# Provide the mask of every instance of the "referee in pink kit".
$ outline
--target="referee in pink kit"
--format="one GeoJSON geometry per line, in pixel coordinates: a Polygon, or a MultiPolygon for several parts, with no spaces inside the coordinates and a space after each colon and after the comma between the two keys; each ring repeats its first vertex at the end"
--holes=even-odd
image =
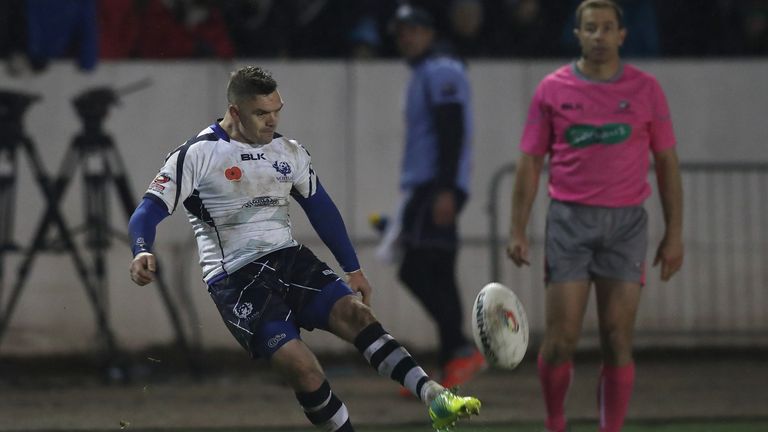
{"type": "Polygon", "coordinates": [[[538,359],[538,368],[547,414],[546,427],[549,432],[566,431],[564,402],[573,374],[573,354],[578,342],[591,285],[595,285],[602,357],[598,394],[600,432],[621,431],[632,390],[635,374],[632,347],[634,324],[644,279],[647,244],[647,214],[642,204],[652,191],[647,178],[650,152],[653,156],[666,229],[655,256],[654,265],[661,264],[661,280],[667,281],[679,270],[683,260],[682,225],[682,189],[674,134],[665,95],[654,77],[620,60],[619,51],[626,35],[620,7],[612,0],[586,0],[577,7],[574,33],[582,49],[581,58],[547,75],[540,83],[531,102],[522,139],[512,199],[511,231],[507,254],[518,267],[529,263],[529,246],[526,229],[545,157],[549,156],[550,169],[548,191],[551,198],[546,225],[546,328],[538,359]]]}

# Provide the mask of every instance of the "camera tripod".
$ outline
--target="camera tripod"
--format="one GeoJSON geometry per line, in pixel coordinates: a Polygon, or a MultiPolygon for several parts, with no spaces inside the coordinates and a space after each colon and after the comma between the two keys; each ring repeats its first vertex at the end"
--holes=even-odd
{"type": "MultiPolygon", "coordinates": [[[[93,88],[82,93],[72,101],[84,128],[74,138],[64,157],[58,177],[52,182],[44,173],[40,159],[31,140],[23,133],[22,114],[37,97],[16,93],[0,92],[0,132],[12,162],[16,161],[16,147],[26,150],[36,179],[46,198],[47,208],[34,236],[31,247],[26,250],[19,266],[17,278],[10,292],[5,308],[0,307],[0,343],[27,279],[36,255],[42,251],[59,249],[69,253],[95,315],[98,333],[106,351],[107,370],[111,379],[125,379],[124,365],[120,364],[118,347],[109,320],[108,311],[106,251],[110,247],[112,238],[122,236],[110,227],[108,185],[113,184],[127,221],[135,208],[123,161],[111,137],[104,131],[103,124],[110,107],[118,103],[119,95],[138,90],[149,84],[142,82],[119,91],[105,87],[93,88]],[[85,244],[90,252],[91,259],[88,265],[74,240],[74,234],[81,229],[70,230],[59,210],[59,204],[79,165],[83,178],[85,224],[81,230],[85,233],[85,244]],[[47,241],[49,229],[56,227],[59,235],[55,242],[47,241]],[[13,107],[4,110],[5,105],[13,107]]],[[[195,357],[190,348],[177,310],[162,276],[159,271],[156,278],[157,287],[176,336],[176,344],[188,361],[193,373],[198,371],[195,357]]],[[[4,192],[2,188],[6,183],[0,170],[0,197],[14,197],[13,182],[4,192]]],[[[14,173],[16,164],[11,163],[14,173]]]]}

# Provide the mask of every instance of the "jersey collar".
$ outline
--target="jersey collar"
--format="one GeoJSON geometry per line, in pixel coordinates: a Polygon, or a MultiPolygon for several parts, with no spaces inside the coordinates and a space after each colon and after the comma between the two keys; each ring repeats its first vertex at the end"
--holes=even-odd
{"type": "Polygon", "coordinates": [[[573,61],[571,65],[571,69],[574,75],[578,78],[582,80],[594,83],[610,83],[618,81],[622,77],[624,70],[624,64],[625,63],[621,62],[617,71],[612,77],[606,80],[599,80],[590,78],[585,75],[577,66],[577,61],[573,61]]]}
{"type": "Polygon", "coordinates": [[[230,142],[230,138],[226,131],[220,126],[219,122],[223,120],[223,118],[219,118],[210,126],[214,133],[221,139],[225,141],[230,142]]]}

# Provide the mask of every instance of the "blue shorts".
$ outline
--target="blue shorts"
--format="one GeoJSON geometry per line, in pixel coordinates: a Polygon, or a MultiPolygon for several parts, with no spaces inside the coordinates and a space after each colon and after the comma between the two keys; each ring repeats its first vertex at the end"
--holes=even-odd
{"type": "Polygon", "coordinates": [[[288,341],[300,338],[300,328],[311,330],[318,328],[327,330],[330,311],[338,299],[354,293],[349,286],[307,248],[302,245],[278,250],[258,259],[229,275],[210,284],[208,290],[226,325],[238,342],[254,357],[269,357],[288,341]]]}

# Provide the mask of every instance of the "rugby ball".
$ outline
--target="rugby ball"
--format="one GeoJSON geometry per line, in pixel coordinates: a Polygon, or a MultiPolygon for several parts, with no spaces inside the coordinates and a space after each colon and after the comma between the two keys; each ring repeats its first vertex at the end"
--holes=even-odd
{"type": "Polygon", "coordinates": [[[497,282],[493,282],[484,286],[476,297],[473,308],[472,325],[474,341],[479,350],[484,354],[490,365],[505,369],[513,369],[522,361],[527,349],[529,337],[529,328],[526,313],[522,304],[515,293],[509,288],[497,282]]]}

